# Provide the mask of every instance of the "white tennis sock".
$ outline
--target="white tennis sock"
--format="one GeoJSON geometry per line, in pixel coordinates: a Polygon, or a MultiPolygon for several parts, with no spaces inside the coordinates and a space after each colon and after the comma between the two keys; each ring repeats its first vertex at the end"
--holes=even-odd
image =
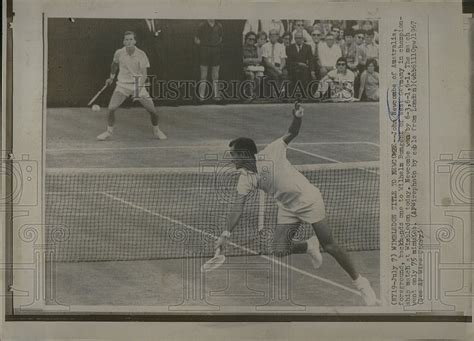
{"type": "Polygon", "coordinates": [[[111,135],[113,132],[114,127],[112,126],[107,126],[107,133],[108,131],[111,135]]]}

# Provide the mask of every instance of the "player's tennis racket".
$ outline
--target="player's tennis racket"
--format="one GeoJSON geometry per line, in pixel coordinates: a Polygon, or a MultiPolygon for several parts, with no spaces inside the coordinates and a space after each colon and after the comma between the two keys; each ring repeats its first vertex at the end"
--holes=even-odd
{"type": "Polygon", "coordinates": [[[98,97],[108,86],[110,84],[105,84],[96,94],[89,102],[87,106],[90,106],[98,97]]]}
{"type": "Polygon", "coordinates": [[[221,254],[221,248],[219,247],[215,252],[215,253],[214,257],[209,260],[202,265],[201,268],[201,272],[209,272],[217,269],[224,263],[226,258],[225,256],[221,254]]]}

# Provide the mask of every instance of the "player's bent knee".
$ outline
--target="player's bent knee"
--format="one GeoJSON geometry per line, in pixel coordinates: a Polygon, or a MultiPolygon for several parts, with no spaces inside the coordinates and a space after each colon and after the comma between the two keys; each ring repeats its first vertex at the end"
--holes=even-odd
{"type": "Polygon", "coordinates": [[[332,254],[338,253],[344,250],[339,246],[339,245],[335,243],[331,243],[331,244],[322,245],[323,248],[327,253],[332,254]]]}

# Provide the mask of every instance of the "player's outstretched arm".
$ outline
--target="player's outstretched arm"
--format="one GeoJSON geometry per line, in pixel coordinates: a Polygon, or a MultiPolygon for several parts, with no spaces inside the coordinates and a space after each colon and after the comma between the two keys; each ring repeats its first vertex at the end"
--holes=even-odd
{"type": "Polygon", "coordinates": [[[287,144],[289,144],[299,133],[301,127],[303,114],[304,113],[303,109],[299,103],[300,102],[295,102],[295,104],[293,110],[293,119],[288,131],[288,133],[283,136],[283,141],[287,144]]]}
{"type": "Polygon", "coordinates": [[[245,200],[245,196],[239,196],[238,200],[230,206],[230,212],[227,218],[227,226],[220,236],[216,242],[215,247],[216,249],[224,246],[230,236],[232,232],[238,224],[243,213],[245,200]]]}

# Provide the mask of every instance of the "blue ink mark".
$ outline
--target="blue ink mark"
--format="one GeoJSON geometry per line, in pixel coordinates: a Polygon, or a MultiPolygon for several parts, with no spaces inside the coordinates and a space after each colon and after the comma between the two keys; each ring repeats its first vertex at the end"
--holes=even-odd
{"type": "Polygon", "coordinates": [[[401,131],[400,117],[401,109],[400,88],[400,81],[397,86],[397,107],[395,111],[394,111],[390,108],[389,95],[390,91],[389,87],[387,90],[386,97],[387,110],[390,121],[395,122],[397,122],[397,135],[398,141],[400,141],[401,131]]]}

